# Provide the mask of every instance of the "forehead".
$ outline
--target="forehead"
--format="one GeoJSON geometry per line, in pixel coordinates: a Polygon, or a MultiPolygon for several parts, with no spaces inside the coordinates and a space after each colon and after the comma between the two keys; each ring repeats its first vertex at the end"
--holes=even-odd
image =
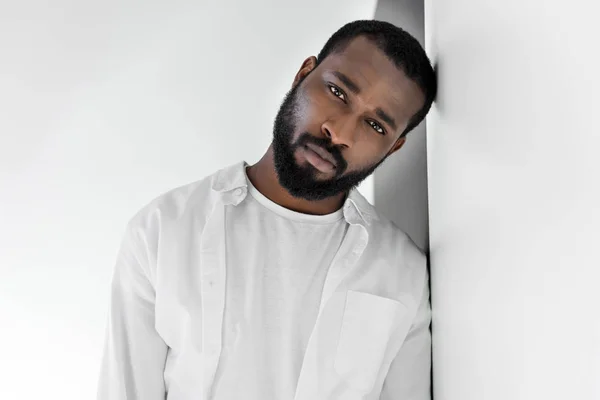
{"type": "Polygon", "coordinates": [[[365,101],[378,103],[395,114],[408,119],[421,109],[425,97],[418,85],[393,63],[387,57],[377,46],[367,39],[361,36],[352,40],[341,53],[330,54],[321,64],[323,74],[339,71],[348,76],[361,88],[361,96],[365,101]]]}

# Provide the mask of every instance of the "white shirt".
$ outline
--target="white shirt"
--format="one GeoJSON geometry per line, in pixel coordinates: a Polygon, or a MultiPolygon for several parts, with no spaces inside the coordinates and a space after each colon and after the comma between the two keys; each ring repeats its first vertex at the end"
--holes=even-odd
{"type": "MultiPolygon", "coordinates": [[[[241,370],[228,366],[228,359],[239,356],[247,362],[248,358],[234,351],[236,338],[242,338],[243,328],[238,317],[229,318],[228,304],[238,304],[231,297],[231,276],[242,263],[228,260],[228,237],[234,220],[227,219],[252,203],[245,172],[246,162],[240,162],[199,181],[173,190],[157,198],[137,213],[129,223],[123,239],[114,271],[104,353],[98,391],[98,400],[219,400],[220,383],[227,379],[228,371],[239,376],[241,370]]],[[[431,339],[429,329],[431,319],[426,258],[406,234],[379,213],[354,189],[349,194],[341,210],[348,228],[326,271],[318,305],[314,321],[302,325],[313,325],[305,344],[300,344],[304,352],[299,369],[290,362],[286,369],[272,376],[272,380],[288,380],[281,390],[293,394],[293,400],[339,399],[430,400],[431,339]]],[[[237,239],[234,259],[252,258],[262,237],[251,237],[246,243],[237,239]]],[[[257,276],[249,274],[246,288],[253,288],[257,276]]],[[[265,365],[257,359],[257,366],[265,365]]]]}
{"type": "Polygon", "coordinates": [[[311,215],[295,212],[280,206],[264,196],[247,180],[249,194],[244,201],[236,206],[227,206],[225,212],[226,230],[227,276],[224,318],[223,345],[214,389],[215,399],[238,400],[293,399],[306,347],[317,317],[324,283],[329,266],[341,244],[349,224],[345,221],[342,209],[328,215],[311,215]]]}

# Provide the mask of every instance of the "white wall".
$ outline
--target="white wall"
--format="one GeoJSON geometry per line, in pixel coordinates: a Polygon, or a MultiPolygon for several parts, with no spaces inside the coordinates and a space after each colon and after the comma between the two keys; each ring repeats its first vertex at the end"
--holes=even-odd
{"type": "Polygon", "coordinates": [[[600,134],[597,121],[600,72],[598,2],[580,0],[570,1],[515,0],[503,1],[484,0],[426,1],[426,46],[439,65],[440,95],[428,122],[428,164],[431,262],[432,270],[434,395],[436,400],[600,399],[600,156],[600,134]]]}
{"type": "Polygon", "coordinates": [[[93,399],[99,367],[111,273],[124,226],[136,210],[157,195],[173,187],[202,178],[220,168],[243,159],[251,163],[258,160],[270,142],[274,115],[304,58],[316,55],[330,34],[350,20],[373,18],[375,0],[304,1],[200,2],[179,0],[167,2],[126,0],[97,2],[32,0],[2,3],[0,7],[0,224],[0,338],[3,348],[0,360],[0,399],[93,399]]]}

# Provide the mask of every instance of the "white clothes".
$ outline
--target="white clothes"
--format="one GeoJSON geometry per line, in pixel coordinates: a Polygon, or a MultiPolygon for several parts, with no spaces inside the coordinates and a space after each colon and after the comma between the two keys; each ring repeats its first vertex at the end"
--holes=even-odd
{"type": "Polygon", "coordinates": [[[226,266],[227,271],[223,339],[223,346],[214,389],[214,398],[222,400],[236,400],[293,399],[306,347],[317,317],[325,278],[330,265],[341,244],[348,227],[341,209],[329,215],[308,215],[287,209],[270,200],[257,190],[247,178],[249,194],[244,201],[236,206],[225,206],[226,266]]]}
{"type": "MultiPolygon", "coordinates": [[[[256,274],[246,273],[247,283],[236,279],[245,259],[252,260],[247,265],[257,266],[261,251],[276,251],[277,246],[266,242],[278,240],[294,241],[277,235],[265,236],[260,227],[241,227],[256,234],[245,241],[231,232],[242,209],[260,206],[257,197],[252,195],[245,171],[247,162],[239,162],[198,181],[163,194],[144,207],[130,220],[124,235],[114,270],[104,351],[97,400],[224,400],[215,396],[229,373],[240,374],[229,362],[237,357],[248,362],[246,356],[236,352],[236,340],[251,341],[256,329],[268,329],[263,320],[244,332],[253,321],[244,318],[264,318],[264,305],[250,304],[248,313],[230,312],[229,305],[239,305],[240,295],[254,300],[266,295],[249,292],[260,285],[256,274]],[[241,284],[245,290],[233,293],[241,284]],[[235,254],[227,252],[230,245],[235,254]]],[[[403,231],[382,216],[355,190],[351,190],[341,210],[345,233],[331,233],[324,245],[338,249],[332,253],[322,250],[321,261],[329,263],[328,268],[288,263],[285,267],[311,270],[316,281],[309,291],[321,286],[320,295],[307,294],[306,313],[298,320],[287,319],[287,323],[298,323],[311,332],[296,332],[296,346],[305,353],[300,361],[297,351],[288,349],[289,365],[273,373],[272,380],[286,382],[278,393],[293,393],[292,400],[343,399],[430,400],[431,351],[429,289],[425,255],[403,231]]],[[[292,308],[293,300],[287,297],[283,303],[292,308]]],[[[282,315],[283,310],[273,309],[267,313],[282,315]]],[[[283,319],[270,326],[282,329],[283,319]]],[[[256,360],[256,367],[265,367],[264,361],[256,360]]],[[[303,259],[314,260],[312,255],[304,254],[303,259]]],[[[241,219],[250,222],[251,213],[241,219]]]]}

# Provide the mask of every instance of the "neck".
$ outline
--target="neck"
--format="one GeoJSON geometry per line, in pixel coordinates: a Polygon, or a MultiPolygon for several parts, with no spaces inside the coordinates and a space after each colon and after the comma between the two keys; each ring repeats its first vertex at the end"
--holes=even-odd
{"type": "Polygon", "coordinates": [[[254,186],[259,191],[267,198],[283,207],[297,212],[314,215],[323,215],[332,213],[341,208],[345,199],[345,193],[340,194],[326,199],[316,201],[312,201],[291,196],[285,188],[281,186],[278,180],[275,168],[272,144],[261,159],[255,164],[248,167],[246,171],[249,179],[254,186]]]}

